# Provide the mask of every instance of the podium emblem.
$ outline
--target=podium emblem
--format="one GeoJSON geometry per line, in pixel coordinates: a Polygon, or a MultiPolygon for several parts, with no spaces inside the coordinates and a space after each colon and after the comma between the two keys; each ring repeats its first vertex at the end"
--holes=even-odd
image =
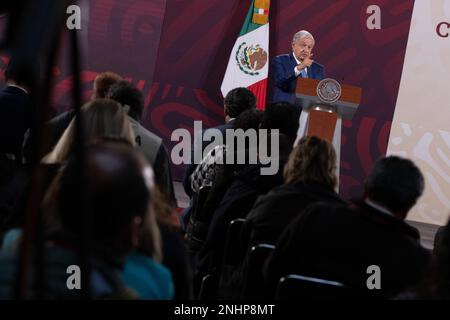
{"type": "Polygon", "coordinates": [[[338,101],[341,96],[342,90],[341,86],[338,81],[335,80],[330,78],[327,78],[320,81],[317,86],[317,95],[321,101],[322,102],[327,104],[331,104],[336,102],[337,101],[338,101]]]}

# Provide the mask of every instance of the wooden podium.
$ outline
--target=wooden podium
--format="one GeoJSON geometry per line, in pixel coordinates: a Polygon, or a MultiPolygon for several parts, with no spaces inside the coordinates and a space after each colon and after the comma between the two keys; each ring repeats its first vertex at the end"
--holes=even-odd
{"type": "Polygon", "coordinates": [[[327,140],[332,143],[335,149],[337,157],[337,175],[339,178],[341,137],[342,119],[351,120],[356,112],[360,104],[362,95],[362,89],[358,87],[348,85],[340,84],[335,80],[331,79],[318,80],[306,78],[298,78],[296,90],[296,104],[302,108],[299,123],[299,128],[295,145],[304,136],[317,136],[327,140]]]}

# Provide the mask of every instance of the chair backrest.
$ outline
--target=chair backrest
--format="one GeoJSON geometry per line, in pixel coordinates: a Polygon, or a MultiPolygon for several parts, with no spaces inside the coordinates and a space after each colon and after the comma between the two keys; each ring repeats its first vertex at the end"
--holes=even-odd
{"type": "Polygon", "coordinates": [[[218,281],[217,277],[211,274],[208,274],[202,278],[201,287],[200,287],[198,299],[201,300],[217,300],[218,281]]]}
{"type": "Polygon", "coordinates": [[[241,252],[242,252],[241,233],[246,220],[243,219],[236,219],[232,220],[228,226],[222,261],[218,274],[220,279],[219,283],[220,299],[228,299],[230,287],[229,288],[230,283],[229,282],[232,278],[238,266],[241,262],[242,257],[241,252]]]}
{"type": "Polygon", "coordinates": [[[259,244],[252,247],[247,257],[245,274],[244,283],[243,293],[242,294],[244,299],[255,299],[264,298],[264,290],[263,267],[265,262],[269,256],[275,248],[275,246],[270,244],[259,244]]]}
{"type": "Polygon", "coordinates": [[[226,266],[231,265],[233,266],[239,263],[241,240],[240,242],[241,236],[241,232],[245,222],[245,219],[236,219],[231,221],[228,227],[225,245],[224,255],[223,262],[222,266],[226,266]]]}
{"type": "Polygon", "coordinates": [[[277,288],[275,297],[277,300],[310,299],[341,299],[346,297],[346,288],[342,283],[316,278],[299,275],[295,275],[291,274],[281,278],[277,288]]]}

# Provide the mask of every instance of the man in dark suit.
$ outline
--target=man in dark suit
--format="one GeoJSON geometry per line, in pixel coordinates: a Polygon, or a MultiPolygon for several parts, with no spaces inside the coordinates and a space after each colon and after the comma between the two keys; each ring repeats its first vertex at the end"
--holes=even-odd
{"type": "Polygon", "coordinates": [[[1,157],[20,163],[21,162],[22,146],[25,132],[31,127],[33,119],[34,111],[29,93],[31,88],[32,80],[32,74],[26,70],[10,62],[5,72],[6,86],[0,92],[0,151],[1,157]]]}
{"type": "Polygon", "coordinates": [[[32,71],[24,67],[18,65],[15,61],[11,60],[5,72],[6,85],[0,92],[0,233],[5,230],[5,226],[9,226],[11,221],[15,221],[16,213],[24,203],[24,192],[28,179],[28,175],[22,163],[22,148],[25,132],[33,125],[34,111],[34,106],[30,97],[30,91],[33,86],[34,77],[32,71]]]}
{"type": "Polygon", "coordinates": [[[272,62],[272,76],[275,83],[275,88],[273,98],[273,102],[284,101],[295,103],[295,90],[298,77],[309,78],[321,80],[325,77],[324,68],[322,65],[312,60],[313,56],[312,50],[313,50],[315,43],[313,36],[308,31],[302,30],[295,34],[292,41],[292,53],[280,55],[275,57],[272,62]]]}

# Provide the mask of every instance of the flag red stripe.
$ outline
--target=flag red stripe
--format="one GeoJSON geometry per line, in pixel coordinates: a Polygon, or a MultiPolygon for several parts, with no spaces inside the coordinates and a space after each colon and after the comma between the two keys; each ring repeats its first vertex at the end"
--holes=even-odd
{"type": "Polygon", "coordinates": [[[261,110],[265,110],[266,105],[267,87],[267,78],[255,83],[248,87],[248,89],[254,93],[257,99],[257,109],[261,110]]]}

